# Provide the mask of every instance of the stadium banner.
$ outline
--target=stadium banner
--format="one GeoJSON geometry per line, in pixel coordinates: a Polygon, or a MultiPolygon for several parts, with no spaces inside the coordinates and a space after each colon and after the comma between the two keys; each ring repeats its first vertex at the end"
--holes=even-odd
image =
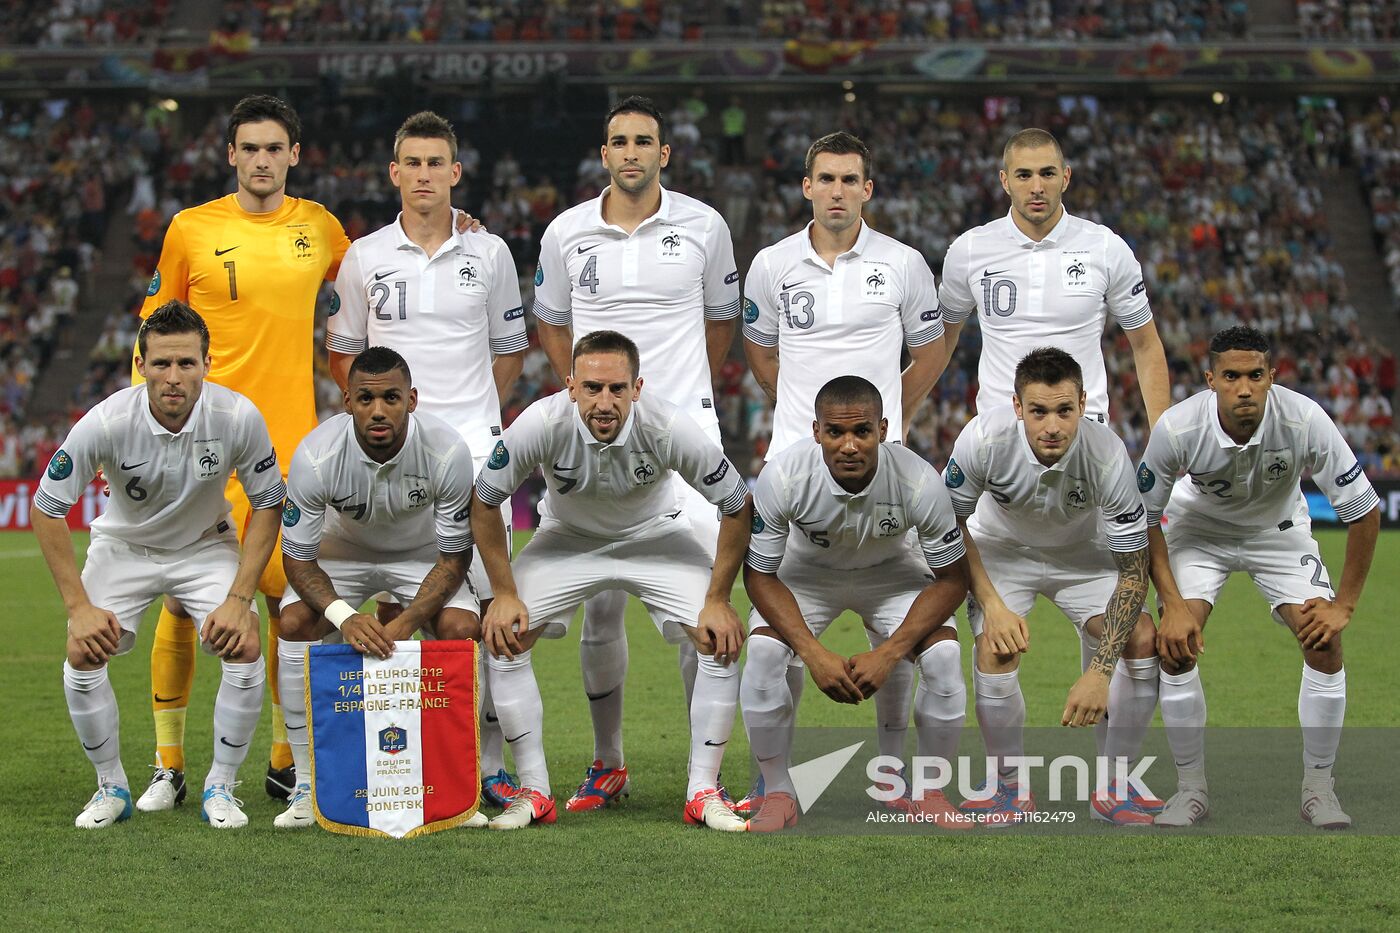
{"type": "MultiPolygon", "coordinates": [[[[1400,529],[1400,479],[1373,479],[1371,480],[1380,500],[1381,524],[1382,529],[1400,529]]],[[[1320,528],[1343,526],[1326,497],[1315,484],[1309,480],[1302,483],[1302,488],[1309,507],[1309,513],[1314,526],[1320,528]]]]}
{"type": "Polygon", "coordinates": [[[475,645],[470,641],[399,641],[388,660],[363,655],[348,645],[315,645],[307,653],[305,683],[311,749],[313,802],[318,823],[327,830],[351,835],[407,838],[453,828],[472,818],[481,803],[475,645]]]}
{"type": "MultiPolygon", "coordinates": [[[[1131,823],[1151,830],[1150,816],[1120,817],[1117,828],[1098,815],[1114,808],[1101,794],[1112,785],[1130,788],[1143,800],[1168,800],[1178,790],[1176,769],[1166,730],[1157,725],[1148,730],[1137,758],[1111,761],[1097,755],[1094,730],[1056,726],[1025,727],[1021,754],[1007,757],[1006,766],[1016,769],[1016,780],[1003,782],[1023,801],[1015,813],[992,799],[998,787],[996,763],[989,760],[978,728],[964,728],[951,756],[919,755],[913,735],[898,757],[884,754],[870,729],[803,727],[793,728],[789,772],[796,807],[787,832],[802,835],[1112,835],[1131,823]]],[[[1287,706],[1278,706],[1272,727],[1207,727],[1204,735],[1209,819],[1173,832],[1194,836],[1316,835],[1319,830],[1300,818],[1303,733],[1287,706]]],[[[1394,781],[1375,779],[1400,769],[1400,744],[1392,727],[1344,727],[1335,768],[1335,791],[1357,835],[1400,836],[1400,810],[1394,806],[1394,781]]],[[[1265,608],[1255,622],[1268,619],[1265,608]]]]}
{"type": "Polygon", "coordinates": [[[0,84],[18,87],[137,87],[180,93],[314,83],[329,78],[361,86],[396,80],[419,80],[437,85],[532,85],[566,76],[573,83],[606,83],[629,79],[674,82],[738,83],[842,78],[947,83],[1051,80],[1092,84],[1132,79],[1159,82],[1266,82],[1315,87],[1319,82],[1363,87],[1400,78],[1400,48],[1392,44],[1314,43],[1202,43],[1196,46],[1137,43],[1047,44],[793,39],[743,42],[364,44],[283,46],[229,50],[198,46],[145,49],[8,49],[0,58],[0,84]]]}
{"type": "MultiPolygon", "coordinates": [[[[33,496],[38,488],[38,482],[29,480],[0,480],[0,531],[14,530],[21,531],[30,531],[29,515],[33,496]]],[[[80,499],[66,516],[70,530],[89,530],[93,521],[105,511],[108,498],[103,492],[103,484],[95,480],[85,488],[80,499]]]]}

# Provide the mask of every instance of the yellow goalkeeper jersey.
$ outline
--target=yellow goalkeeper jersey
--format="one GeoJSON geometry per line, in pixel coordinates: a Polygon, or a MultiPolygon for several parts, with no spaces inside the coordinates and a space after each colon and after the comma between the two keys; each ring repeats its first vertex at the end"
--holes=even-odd
{"type": "Polygon", "coordinates": [[[322,281],[334,278],[350,243],[341,224],[320,203],[288,196],[276,211],[259,214],[244,211],[233,194],[175,214],[166,234],[162,251],[140,315],[144,319],[167,300],[182,299],[204,318],[210,331],[210,380],[248,396],[265,416],[284,477],[297,444],[317,423],[313,370],[315,302],[322,281]]]}

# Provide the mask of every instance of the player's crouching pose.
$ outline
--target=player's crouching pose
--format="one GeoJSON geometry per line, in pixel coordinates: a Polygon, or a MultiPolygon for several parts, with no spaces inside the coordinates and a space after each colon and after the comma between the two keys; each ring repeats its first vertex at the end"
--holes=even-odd
{"type": "MultiPolygon", "coordinates": [[[[351,363],[344,398],[347,412],[325,421],[298,445],[289,473],[288,496],[283,515],[284,562],[290,587],[283,601],[280,671],[283,710],[298,780],[286,811],[274,820],[279,828],[301,828],[314,823],[303,668],[305,652],[334,629],[359,652],[387,659],[396,641],[410,639],[420,628],[441,639],[476,639],[481,635],[477,598],[465,581],[474,546],[468,519],[474,466],[469,448],[456,429],[434,416],[413,414],[418,399],[407,364],[399,354],[385,347],[369,347],[351,363]],[[387,625],[356,609],[378,592],[386,592],[406,608],[387,625]]],[[[483,827],[486,818],[481,814],[466,825],[483,827]]]]}
{"type": "MultiPolygon", "coordinates": [[[[749,831],[772,832],[796,824],[798,810],[788,764],[796,709],[785,674],[795,655],[805,663],[818,687],[837,702],[856,703],[877,693],[900,660],[914,659],[922,676],[915,705],[919,755],[954,760],[966,702],[953,614],[968,592],[968,574],[962,535],[937,470],[907,449],[885,441],[887,426],[880,391],[864,377],[845,375],[829,381],[815,395],[814,444],[794,444],[772,459],[760,476],[755,497],[752,540],[745,566],[745,585],[755,607],[749,621],[751,635],[741,689],[745,722],[767,791],[760,809],[748,824],[749,831]],[[825,648],[818,639],[834,619],[849,608],[860,615],[871,632],[872,650],[847,659],[825,648]],[[912,528],[918,533],[924,560],[915,556],[906,536],[912,528]]],[[[939,791],[912,802],[937,822],[956,825],[956,812],[939,791]]]]}
{"type": "Polygon", "coordinates": [[[1339,830],[1352,824],[1333,791],[1332,769],[1340,741],[1347,697],[1340,635],[1355,611],[1373,558],[1380,523],[1379,498],[1338,430],[1319,404],[1274,382],[1267,338],[1250,327],[1231,327],[1216,334],[1210,344],[1209,388],[1168,409],[1154,429],[1137,476],[1147,506],[1154,578],[1163,603],[1160,634],[1162,719],[1178,770],[1178,789],[1156,821],[1158,825],[1188,826],[1205,819],[1209,810],[1204,767],[1206,704],[1195,661],[1203,646],[1202,629],[1230,573],[1247,572],[1280,621],[1294,634],[1304,654],[1298,713],[1303,732],[1302,819],[1316,827],[1339,830]],[[1310,528],[1309,510],[1298,483],[1307,470],[1349,529],[1340,589],[1334,594],[1310,528]],[[1164,509],[1168,520],[1164,539],[1160,524],[1164,509]]]}
{"type": "Polygon", "coordinates": [[[745,484],[718,444],[680,410],[661,400],[641,399],[640,361],[635,343],[617,332],[599,331],[585,336],[574,347],[568,389],[531,405],[505,433],[477,481],[471,521],[496,596],[483,622],[497,714],[517,764],[522,791],[490,824],[493,829],[513,829],[557,819],[542,742],[543,708],[531,661],[531,648],[540,637],[562,637],[578,605],[597,593],[620,589],[639,597],[668,642],[692,641],[700,661],[690,707],[691,747],[685,821],[721,830],[741,831],[746,827],[717,793],[718,772],[732,729],[738,697],[737,660],[744,635],[729,596],[748,544],[752,512],[745,484]],[[548,492],[548,516],[513,564],[498,507],[537,466],[542,468],[548,492]],[[702,494],[722,512],[714,560],[681,516],[671,477],[674,472],[702,494]]]}
{"type": "MultiPolygon", "coordinates": [[[[1040,348],[1026,355],[1015,368],[1013,407],[996,409],[973,418],[959,436],[944,476],[960,520],[968,528],[973,598],[969,600],[969,619],[976,638],[975,707],[989,757],[996,759],[999,777],[995,791],[964,806],[1000,815],[991,825],[1006,825],[1034,808],[1029,788],[1017,786],[1014,759],[1022,756],[1026,710],[1018,679],[1020,656],[1030,645],[1026,618],[1041,593],[1067,615],[1094,651],[1084,671],[1069,693],[1061,724],[1073,726],[1094,725],[1113,711],[1103,750],[1115,775],[1118,760],[1135,758],[1155,709],[1158,668],[1152,619],[1141,612],[1148,585],[1148,556],[1143,503],[1134,483],[1133,467],[1122,441],[1106,425],[1084,417],[1085,394],[1081,369],[1073,357],[1058,348],[1040,348]]],[[[1115,823],[1150,823],[1161,802],[1112,785],[1098,788],[1092,800],[1093,816],[1115,823]]]]}
{"type": "Polygon", "coordinates": [[[30,520],[69,614],[64,690],[77,735],[97,771],[99,788],[75,820],[79,828],[105,828],[130,817],[133,807],[120,755],[118,705],[106,671],[109,658],[131,650],[143,611],[164,592],[174,596],[197,619],[202,647],[222,658],[222,682],[214,704],[214,760],[205,783],[201,817],[217,828],[243,827],[248,820],[231,794],[260,714],[265,680],[256,615],[250,610],[258,578],[273,549],[284,487],[263,415],[244,396],[204,380],[210,365],[206,323],[185,304],[173,300],[150,314],[139,331],[137,365],[145,383],[116,392],[80,419],[52,459],[35,498],[30,520]],[[80,578],[64,517],[100,467],[114,490],[106,512],[94,522],[85,565],[80,578]],[[253,508],[241,555],[223,489],[236,469],[253,508]]]}

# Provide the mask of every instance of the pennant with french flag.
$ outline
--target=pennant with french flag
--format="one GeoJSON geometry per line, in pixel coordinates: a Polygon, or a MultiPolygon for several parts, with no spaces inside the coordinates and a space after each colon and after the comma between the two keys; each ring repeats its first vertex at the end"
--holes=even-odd
{"type": "Polygon", "coordinates": [[[308,650],[305,677],[312,762],[312,787],[317,821],[324,829],[345,834],[405,838],[448,829],[464,823],[477,812],[480,800],[475,644],[470,641],[399,641],[387,661],[363,654],[346,645],[319,645],[308,650]]]}

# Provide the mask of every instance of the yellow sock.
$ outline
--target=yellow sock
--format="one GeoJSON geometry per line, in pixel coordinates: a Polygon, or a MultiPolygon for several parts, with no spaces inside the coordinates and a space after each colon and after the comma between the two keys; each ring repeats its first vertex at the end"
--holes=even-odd
{"type": "Polygon", "coordinates": [[[270,766],[279,770],[291,767],[293,762],[290,746],[288,742],[280,701],[280,691],[278,681],[278,673],[279,665],[277,648],[280,631],[280,620],[278,615],[269,615],[267,646],[267,658],[268,682],[271,688],[272,708],[272,744],[270,754],[270,766]]]}
{"type": "Polygon", "coordinates": [[[162,607],[156,630],[151,657],[152,703],[157,744],[157,765],[184,771],[184,738],[187,708],[193,684],[197,633],[192,618],[179,616],[162,607]]]}

